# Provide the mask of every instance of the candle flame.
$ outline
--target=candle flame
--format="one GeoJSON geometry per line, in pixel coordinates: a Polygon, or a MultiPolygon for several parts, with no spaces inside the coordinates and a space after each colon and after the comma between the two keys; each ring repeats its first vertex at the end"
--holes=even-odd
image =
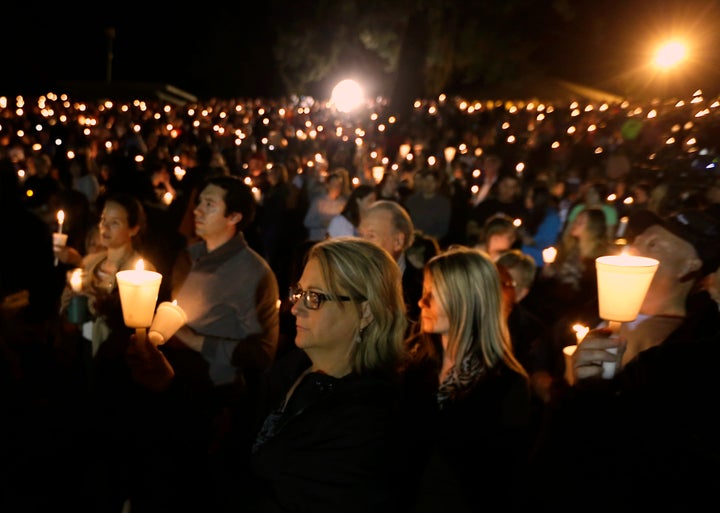
{"type": "Polygon", "coordinates": [[[135,266],[135,270],[141,271],[144,270],[144,262],[142,258],[139,258],[135,266]]]}
{"type": "Polygon", "coordinates": [[[71,289],[76,292],[80,292],[82,289],[82,276],[83,270],[78,268],[74,270],[71,274],[70,283],[71,289]]]}
{"type": "Polygon", "coordinates": [[[589,331],[589,327],[580,324],[576,324],[572,326],[572,328],[575,332],[578,343],[586,336],[589,331]]]}
{"type": "Polygon", "coordinates": [[[58,223],[62,225],[64,221],[65,217],[65,214],[63,210],[62,209],[57,212],[57,219],[58,223]]]}
{"type": "Polygon", "coordinates": [[[549,264],[554,262],[556,258],[557,254],[557,250],[555,247],[551,246],[546,248],[542,251],[542,253],[543,261],[549,264]]]}

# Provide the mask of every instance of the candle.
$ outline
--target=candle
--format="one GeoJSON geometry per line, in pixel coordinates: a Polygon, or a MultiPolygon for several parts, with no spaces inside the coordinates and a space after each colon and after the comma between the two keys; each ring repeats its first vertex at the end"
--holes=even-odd
{"type": "Polygon", "coordinates": [[[571,345],[563,348],[563,355],[564,359],[565,367],[564,377],[569,385],[573,385],[575,381],[574,377],[573,360],[573,356],[577,348],[577,345],[571,345]]]}
{"type": "Polygon", "coordinates": [[[596,259],[599,311],[600,317],[610,322],[611,329],[617,329],[617,323],[633,321],[637,316],[659,264],[658,260],[650,258],[625,254],[602,256],[596,259]]]}
{"type": "Polygon", "coordinates": [[[251,190],[256,203],[261,203],[262,199],[262,192],[260,188],[256,187],[252,187],[251,190]]]}
{"type": "Polygon", "coordinates": [[[62,235],[63,231],[63,225],[65,218],[65,214],[63,210],[62,209],[58,211],[56,216],[58,224],[58,229],[57,233],[62,235]]]}
{"type": "Polygon", "coordinates": [[[457,148],[450,146],[449,146],[444,149],[444,156],[447,164],[450,164],[453,160],[455,156],[457,148]]]}
{"type": "Polygon", "coordinates": [[[135,329],[138,337],[144,339],[146,328],[151,326],[156,303],[162,278],[161,274],[153,271],[145,270],[143,260],[139,259],[134,270],[117,271],[116,276],[125,325],[135,329]]]}
{"type": "Polygon", "coordinates": [[[620,220],[615,236],[616,238],[620,238],[624,237],[626,230],[628,225],[629,219],[627,216],[623,216],[620,220]]]}
{"type": "Polygon", "coordinates": [[[162,302],[158,307],[148,333],[148,338],[156,345],[161,345],[171,338],[177,330],[187,322],[187,316],[183,309],[178,305],[176,300],[169,302],[162,302]]]}
{"type": "Polygon", "coordinates": [[[378,183],[382,180],[385,170],[385,166],[373,166],[372,168],[372,172],[373,178],[377,184],[378,183]]]}
{"type": "Polygon", "coordinates": [[[56,266],[58,266],[59,262],[58,252],[67,244],[68,235],[63,233],[58,232],[54,232],[52,235],[53,251],[55,255],[54,264],[56,266]]]}
{"type": "Polygon", "coordinates": [[[550,264],[554,262],[556,258],[557,254],[557,250],[556,248],[551,246],[551,247],[546,248],[542,251],[542,255],[543,261],[546,264],[550,264]]]}

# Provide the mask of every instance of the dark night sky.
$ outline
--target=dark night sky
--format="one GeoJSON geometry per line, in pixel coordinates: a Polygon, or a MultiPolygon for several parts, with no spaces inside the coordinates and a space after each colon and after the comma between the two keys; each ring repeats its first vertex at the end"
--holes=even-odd
{"type": "MultiPolygon", "coordinates": [[[[267,2],[230,4],[209,1],[198,3],[192,12],[173,7],[169,10],[139,2],[125,2],[112,7],[115,13],[92,15],[90,11],[44,11],[31,2],[2,9],[3,27],[0,31],[0,94],[45,92],[59,82],[85,81],[104,82],[107,74],[108,39],[105,33],[107,27],[114,26],[112,78],[115,82],[129,81],[170,84],[200,96],[277,96],[284,91],[274,71],[271,46],[273,34],[267,2]]],[[[719,0],[607,0],[603,2],[576,0],[570,2],[580,14],[571,25],[544,26],[539,29],[538,41],[546,51],[547,59],[568,78],[598,85],[607,78],[621,78],[630,69],[637,69],[648,41],[665,31],[685,26],[702,44],[695,75],[704,84],[718,84],[720,5],[719,0]]]]}
{"type": "MultiPolygon", "coordinates": [[[[201,96],[226,95],[270,96],[277,93],[278,87],[272,64],[271,42],[272,32],[265,15],[255,7],[252,16],[224,13],[219,9],[208,8],[203,14],[175,9],[168,10],[153,6],[142,9],[123,2],[115,14],[91,16],[84,12],[52,13],[37,19],[37,13],[25,7],[13,7],[12,26],[0,32],[0,41],[3,57],[0,91],[31,89],[43,92],[50,85],[62,82],[83,81],[104,82],[107,76],[109,39],[106,34],[107,27],[115,27],[115,37],[112,41],[112,81],[140,82],[170,84],[201,96]]],[[[207,6],[222,5],[218,2],[208,2],[207,6]]]]}

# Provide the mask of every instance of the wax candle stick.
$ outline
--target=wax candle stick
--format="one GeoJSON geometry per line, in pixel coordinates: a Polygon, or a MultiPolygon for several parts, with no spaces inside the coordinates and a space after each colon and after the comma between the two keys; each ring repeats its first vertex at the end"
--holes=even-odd
{"type": "Polygon", "coordinates": [[[53,248],[56,255],[54,259],[54,265],[57,266],[59,265],[59,259],[57,255],[57,251],[61,248],[65,246],[67,241],[67,235],[63,233],[63,226],[65,218],[65,214],[62,209],[57,212],[56,217],[58,224],[58,228],[57,232],[53,233],[53,248]]]}
{"type": "Polygon", "coordinates": [[[156,313],[149,330],[148,337],[155,345],[163,344],[173,336],[177,330],[187,322],[187,317],[183,309],[177,303],[177,301],[169,302],[165,301],[158,305],[156,313]]]}
{"type": "Polygon", "coordinates": [[[140,258],[134,270],[119,271],[116,275],[125,325],[135,329],[143,328],[143,333],[137,333],[138,337],[145,335],[144,329],[151,325],[159,291],[162,275],[154,271],[144,270],[144,263],[140,258]]]}
{"type": "MultiPolygon", "coordinates": [[[[617,334],[623,322],[629,322],[636,319],[659,264],[658,260],[651,258],[624,254],[601,256],[596,259],[596,268],[598,292],[599,316],[608,322],[608,327],[613,334],[617,334]]],[[[602,362],[603,378],[610,379],[614,376],[616,368],[616,362],[602,362]]],[[[617,350],[613,348],[610,352],[616,354],[617,350]]]]}
{"type": "Polygon", "coordinates": [[[564,377],[569,385],[573,385],[575,381],[573,365],[573,356],[577,348],[577,344],[563,347],[563,353],[565,368],[564,377]]]}
{"type": "MultiPolygon", "coordinates": [[[[635,320],[659,264],[658,260],[645,257],[622,254],[597,257],[596,263],[599,309],[599,316],[607,321],[626,322],[635,320]]],[[[610,328],[616,328],[618,324],[613,324],[610,328]]]]}

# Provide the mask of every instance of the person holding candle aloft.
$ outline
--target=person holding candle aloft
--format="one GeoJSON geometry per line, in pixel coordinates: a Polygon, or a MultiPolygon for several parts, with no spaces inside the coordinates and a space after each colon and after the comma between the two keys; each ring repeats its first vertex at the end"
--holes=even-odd
{"type": "MultiPolygon", "coordinates": [[[[134,329],[125,324],[117,279],[117,272],[135,270],[141,260],[144,270],[155,271],[155,267],[141,252],[143,235],[146,227],[145,211],[139,199],[130,193],[116,192],[103,197],[98,227],[102,250],[83,256],[81,267],[87,277],[79,293],[87,296],[90,320],[81,327],[82,337],[87,339],[88,366],[86,370],[89,388],[86,439],[83,446],[88,457],[86,471],[81,481],[90,491],[88,499],[93,510],[109,510],[130,496],[137,500],[138,489],[128,485],[128,475],[138,473],[147,462],[142,458],[143,444],[150,441],[148,431],[159,434],[157,408],[146,392],[133,384],[125,355],[134,329]]],[[[64,316],[74,293],[69,282],[62,296],[61,309],[64,316]]]]}
{"type": "MultiPolygon", "coordinates": [[[[705,291],[697,292],[697,283],[720,266],[720,222],[697,209],[688,209],[664,218],[648,211],[634,213],[633,225],[640,231],[629,248],[629,254],[653,258],[660,262],[635,321],[622,323],[618,331],[607,328],[604,323],[589,332],[578,346],[573,356],[575,386],[555,405],[549,427],[540,440],[533,465],[537,464],[539,476],[553,475],[564,488],[545,508],[555,511],[577,510],[578,501],[585,501],[587,486],[611,492],[594,494],[592,505],[597,510],[653,510],[698,511],[715,498],[715,485],[720,479],[720,452],[716,451],[719,426],[713,406],[720,391],[716,369],[720,354],[720,312],[705,291]],[[616,367],[613,378],[603,379],[603,362],[615,363],[616,367]]],[[[538,480],[540,487],[551,486],[546,481],[538,480]]]]}
{"type": "MultiPolygon", "coordinates": [[[[124,192],[105,198],[98,226],[99,230],[100,251],[88,254],[83,258],[80,266],[89,277],[88,286],[81,292],[89,297],[89,307],[93,318],[83,329],[83,335],[92,342],[92,354],[95,355],[103,342],[107,340],[113,330],[125,331],[115,276],[118,271],[134,269],[136,263],[142,256],[139,250],[140,241],[146,225],[144,208],[137,198],[124,192]]],[[[61,298],[61,313],[65,310],[70,298],[74,293],[68,283],[61,298]]],[[[147,270],[155,270],[153,264],[145,259],[144,263],[147,270]]]]}
{"type": "Polygon", "coordinates": [[[560,349],[573,340],[573,335],[567,330],[561,330],[594,313],[597,294],[597,281],[595,271],[595,258],[611,253],[612,249],[610,240],[607,236],[607,228],[604,214],[600,209],[588,208],[579,213],[577,217],[566,227],[561,237],[556,257],[553,263],[546,264],[539,270],[536,283],[528,296],[526,303],[528,307],[545,320],[546,324],[552,329],[558,328],[558,334],[554,335],[556,350],[560,359],[560,349]],[[570,336],[570,341],[563,339],[570,336]]]}
{"type": "MultiPolygon", "coordinates": [[[[197,388],[195,397],[185,396],[189,404],[203,395],[208,398],[206,419],[194,419],[204,424],[210,434],[202,453],[204,457],[210,456],[213,472],[209,478],[222,483],[236,472],[243,472],[258,419],[256,417],[265,373],[274,360],[279,338],[279,291],[276,277],[266,260],[248,245],[243,230],[253,222],[257,207],[250,187],[236,176],[214,176],[201,184],[193,213],[195,233],[201,239],[180,253],[173,270],[171,299],[176,300],[187,316],[187,321],[162,348],[176,370],[175,381],[180,386],[191,382],[197,388]]],[[[221,502],[230,496],[231,486],[217,485],[229,493],[216,496],[221,502]]]]}
{"type": "Polygon", "coordinates": [[[542,268],[544,264],[541,250],[555,245],[560,237],[563,223],[559,214],[557,203],[548,186],[543,182],[539,182],[532,185],[525,196],[525,204],[527,213],[518,232],[523,253],[530,255],[535,261],[537,268],[542,268]]]}

